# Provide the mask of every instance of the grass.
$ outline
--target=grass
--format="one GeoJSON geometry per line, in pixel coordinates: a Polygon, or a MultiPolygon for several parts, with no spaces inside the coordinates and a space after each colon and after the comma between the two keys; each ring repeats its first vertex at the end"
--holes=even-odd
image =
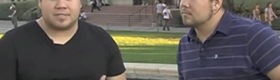
{"type": "MultiPolygon", "coordinates": [[[[124,62],[128,62],[147,63],[156,63],[175,64],[176,62],[176,53],[179,40],[184,33],[166,33],[146,32],[141,32],[123,31],[109,31],[109,32],[117,43],[122,53],[122,56],[124,60],[124,62]]],[[[2,36],[2,34],[0,34],[0,39],[2,36]]]]}
{"type": "Polygon", "coordinates": [[[113,36],[114,39],[117,43],[122,53],[123,58],[125,62],[130,62],[149,63],[167,63],[171,64],[176,63],[176,53],[179,40],[183,34],[184,33],[165,33],[145,32],[141,32],[117,31],[112,31],[108,32],[113,36]]]}

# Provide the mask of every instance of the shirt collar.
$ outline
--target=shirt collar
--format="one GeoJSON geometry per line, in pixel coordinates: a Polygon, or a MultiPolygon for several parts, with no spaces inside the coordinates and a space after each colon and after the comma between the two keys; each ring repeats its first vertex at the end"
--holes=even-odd
{"type": "MultiPolygon", "coordinates": [[[[217,32],[221,33],[225,35],[228,35],[229,33],[231,23],[231,19],[232,19],[234,15],[230,12],[229,11],[225,11],[219,23],[218,24],[218,25],[213,34],[217,33],[217,32]]],[[[196,38],[196,35],[194,27],[192,27],[189,32],[188,36],[194,39],[195,36],[196,38]]]]}

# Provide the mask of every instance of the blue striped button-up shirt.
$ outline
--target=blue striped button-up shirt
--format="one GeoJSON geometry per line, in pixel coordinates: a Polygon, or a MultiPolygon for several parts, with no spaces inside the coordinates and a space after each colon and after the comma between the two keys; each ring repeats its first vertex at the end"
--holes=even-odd
{"type": "Polygon", "coordinates": [[[269,78],[264,74],[266,74],[280,64],[280,40],[276,33],[267,25],[257,21],[250,20],[246,18],[239,17],[227,11],[226,11],[223,16],[214,33],[202,44],[196,37],[194,29],[191,29],[189,33],[183,36],[180,41],[177,58],[178,58],[178,68],[179,76],[180,80],[269,80],[269,78]]]}

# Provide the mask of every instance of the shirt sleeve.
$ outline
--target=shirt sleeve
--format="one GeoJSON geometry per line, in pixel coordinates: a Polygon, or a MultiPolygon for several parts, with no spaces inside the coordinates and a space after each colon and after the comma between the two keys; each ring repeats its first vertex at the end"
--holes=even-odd
{"type": "Polygon", "coordinates": [[[0,80],[17,80],[16,78],[17,70],[16,72],[17,68],[16,66],[17,66],[16,60],[17,61],[15,48],[14,47],[12,40],[8,34],[9,33],[5,33],[8,35],[5,35],[1,38],[0,43],[0,80]]]}
{"type": "Polygon", "coordinates": [[[248,29],[247,33],[248,37],[248,51],[252,61],[253,61],[255,65],[262,73],[266,74],[279,65],[280,65],[280,41],[279,37],[274,31],[271,27],[263,24],[257,23],[258,24],[254,24],[248,29]]]}
{"type": "Polygon", "coordinates": [[[109,59],[109,63],[107,67],[108,67],[108,71],[106,76],[110,77],[117,76],[125,72],[125,69],[121,54],[120,50],[119,49],[119,48],[114,40],[106,31],[103,31],[107,33],[105,33],[106,38],[105,38],[107,41],[107,46],[108,44],[110,54],[109,59]]]}
{"type": "Polygon", "coordinates": [[[177,67],[178,72],[178,76],[179,80],[184,80],[183,77],[181,70],[182,72],[182,67],[181,60],[182,62],[181,58],[181,56],[180,52],[182,51],[181,47],[182,49],[181,45],[182,41],[184,38],[182,38],[179,43],[177,54],[177,63],[178,69],[177,67]]]}
{"type": "Polygon", "coordinates": [[[181,69],[182,71],[182,67],[180,61],[180,56],[179,58],[180,55],[178,53],[177,57],[178,61],[177,59],[177,64],[178,68],[177,66],[178,74],[178,76],[179,80],[184,80],[182,74],[181,69]]]}

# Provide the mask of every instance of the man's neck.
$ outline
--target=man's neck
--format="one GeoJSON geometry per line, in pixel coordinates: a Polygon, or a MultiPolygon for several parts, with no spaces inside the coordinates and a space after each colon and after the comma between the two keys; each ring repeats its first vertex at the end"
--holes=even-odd
{"type": "Polygon", "coordinates": [[[66,39],[71,39],[77,31],[78,30],[78,26],[77,24],[73,27],[67,30],[56,30],[52,29],[46,25],[46,24],[42,18],[38,19],[37,22],[38,22],[40,26],[51,39],[56,40],[60,40],[57,42],[62,42],[63,44],[63,41],[67,41],[65,42],[69,41],[66,39]]]}
{"type": "Polygon", "coordinates": [[[203,42],[214,32],[218,25],[222,17],[225,12],[226,11],[222,11],[222,10],[217,13],[218,14],[213,15],[211,19],[203,24],[198,26],[195,28],[196,34],[197,37],[203,42]]]}

